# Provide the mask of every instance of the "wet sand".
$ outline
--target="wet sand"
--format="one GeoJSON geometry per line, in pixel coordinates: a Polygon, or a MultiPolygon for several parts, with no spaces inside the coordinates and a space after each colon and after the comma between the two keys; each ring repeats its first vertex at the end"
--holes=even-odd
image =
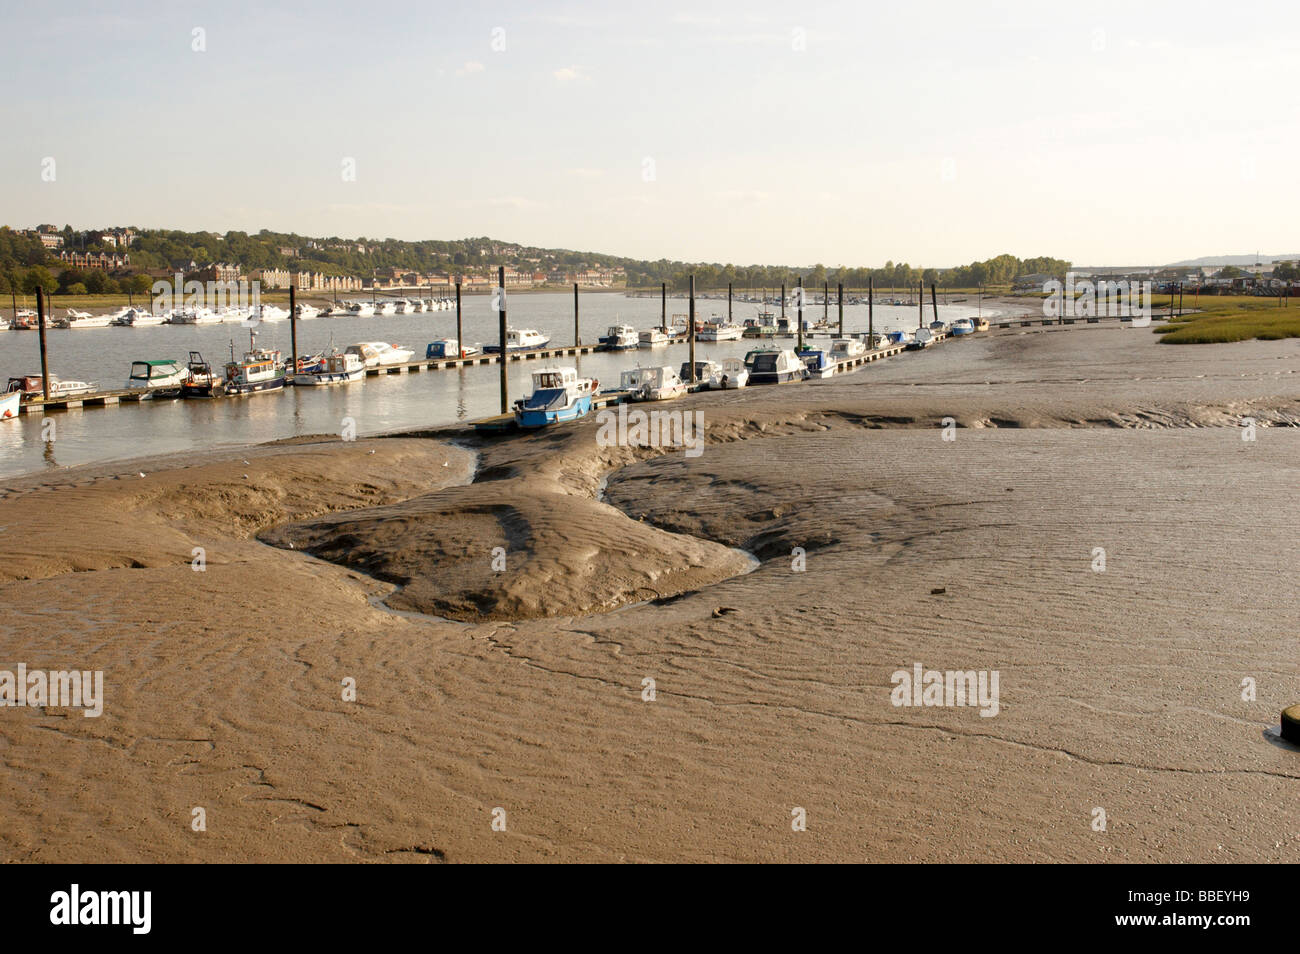
{"type": "Polygon", "coordinates": [[[0,499],[0,667],[103,669],[106,701],[99,719],[71,709],[0,709],[0,858],[6,861],[1300,861],[1300,751],[1265,734],[1299,697],[1296,492],[1300,455],[1300,341],[1162,348],[1149,332],[1110,326],[1020,329],[955,340],[826,381],[683,398],[672,408],[705,412],[703,454],[597,446],[595,421],[533,436],[481,439],[450,430],[349,443],[326,437],[191,460],[150,461],[6,481],[0,499]],[[892,672],[924,668],[998,671],[1001,711],[892,705],[892,672]],[[206,809],[207,831],[191,831],[192,808],[206,809]],[[1256,441],[1242,441],[1242,417],[1257,420],[1256,441]],[[791,830],[794,808],[807,810],[807,831],[791,830]],[[356,702],[342,699],[344,679],[356,679],[356,702]],[[1256,680],[1257,699],[1242,700],[1244,678],[1256,680]],[[505,571],[493,569],[493,547],[505,548],[505,571]]]}

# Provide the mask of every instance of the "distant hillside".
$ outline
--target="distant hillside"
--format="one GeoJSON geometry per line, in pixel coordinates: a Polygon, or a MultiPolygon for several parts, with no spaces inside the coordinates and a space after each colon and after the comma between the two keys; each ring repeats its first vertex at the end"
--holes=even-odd
{"type": "Polygon", "coordinates": [[[1275,261],[1295,261],[1300,259],[1300,253],[1288,254],[1257,254],[1208,256],[1195,259],[1175,262],[1164,267],[1171,268],[1232,265],[1237,266],[1253,265],[1257,263],[1270,264],[1275,261]]]}

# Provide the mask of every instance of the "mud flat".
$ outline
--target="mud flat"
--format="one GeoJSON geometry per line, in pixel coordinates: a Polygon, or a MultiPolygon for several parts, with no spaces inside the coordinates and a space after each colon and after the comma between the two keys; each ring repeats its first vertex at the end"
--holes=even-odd
{"type": "Polygon", "coordinates": [[[1078,326],[981,334],[816,383],[687,397],[675,406],[705,412],[703,454],[597,446],[595,421],[524,437],[474,440],[447,431],[351,443],[322,439],[193,460],[157,461],[7,481],[0,499],[0,668],[103,669],[104,715],[88,719],[75,709],[0,708],[0,857],[7,861],[1300,861],[1299,751],[1265,734],[1299,696],[1296,493],[1300,457],[1300,341],[1168,349],[1143,330],[1078,326]],[[999,709],[893,705],[895,672],[923,669],[997,672],[999,709]],[[207,831],[192,831],[193,808],[205,808],[207,831]],[[806,811],[807,831],[792,831],[793,810],[806,811]]]}

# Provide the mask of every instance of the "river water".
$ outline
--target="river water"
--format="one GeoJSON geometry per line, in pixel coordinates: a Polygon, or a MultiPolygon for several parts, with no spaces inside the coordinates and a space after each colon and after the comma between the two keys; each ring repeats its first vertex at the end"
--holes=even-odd
{"type": "MultiPolygon", "coordinates": [[[[12,476],[89,463],[250,444],[309,434],[340,433],[344,420],[351,417],[358,437],[411,428],[441,426],[499,413],[499,369],[495,364],[401,375],[382,375],[347,385],[322,388],[293,388],[250,397],[212,400],[162,400],[23,415],[16,421],[0,422],[0,476],[12,476]]],[[[104,389],[122,388],[134,360],[172,358],[183,364],[190,350],[199,351],[216,367],[248,347],[248,331],[237,324],[48,330],[47,344],[50,372],[64,379],[92,381],[104,389]]],[[[382,341],[411,348],[421,358],[429,341],[456,335],[455,310],[402,315],[311,319],[297,323],[300,355],[365,341],[382,341]]],[[[666,364],[676,368],[687,359],[686,345],[647,350],[512,362],[508,374],[511,401],[531,390],[530,373],[546,365],[570,364],[608,388],[617,386],[621,370],[638,365],[666,364]]],[[[580,298],[580,331],[582,343],[593,343],[611,324],[626,323],[639,329],[659,326],[661,304],[658,298],[629,298],[617,293],[590,293],[580,298]]],[[[552,347],[574,343],[572,293],[515,294],[508,301],[509,325],[550,335],[552,347]]],[[[37,333],[0,331],[0,378],[40,372],[37,333]]],[[[464,339],[469,345],[495,342],[498,320],[488,295],[463,300],[464,339]]],[[[918,308],[876,305],[876,331],[917,327],[918,308]]],[[[290,351],[288,321],[261,324],[257,345],[290,351]]],[[[759,342],[696,343],[698,359],[742,355],[759,342]]],[[[867,330],[867,307],[845,306],[845,332],[867,330]]],[[[704,319],[726,316],[726,300],[697,300],[697,315],[704,319]]],[[[965,304],[938,306],[944,321],[972,315],[975,309],[965,304]]],[[[737,323],[758,313],[758,305],[735,302],[732,315],[737,323]]],[[[687,313],[687,301],[669,298],[668,316],[687,313]]],[[[805,320],[820,319],[821,305],[805,306],[805,320]]],[[[776,344],[793,347],[792,339],[775,339],[776,344]]],[[[828,313],[833,324],[837,313],[833,303],[828,313]]],[[[927,303],[925,321],[933,317],[927,303]]]]}

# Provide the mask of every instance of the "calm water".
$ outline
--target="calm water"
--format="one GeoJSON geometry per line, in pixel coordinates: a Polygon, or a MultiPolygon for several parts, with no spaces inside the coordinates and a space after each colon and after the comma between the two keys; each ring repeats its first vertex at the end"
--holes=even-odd
{"type": "MultiPolygon", "coordinates": [[[[165,400],[48,412],[55,425],[55,441],[42,441],[42,414],[23,415],[19,420],[0,423],[0,475],[8,476],[88,463],[207,448],[251,444],[305,434],[339,433],[344,418],[353,418],[358,436],[476,419],[499,412],[499,367],[485,366],[376,377],[332,388],[298,388],[242,398],[207,401],[165,400]]],[[[64,379],[95,381],[101,388],[122,388],[133,360],[173,358],[184,364],[190,350],[198,350],[215,366],[229,359],[232,338],[237,354],[247,349],[248,330],[235,324],[47,331],[50,372],[64,379]]],[[[429,341],[455,335],[455,310],[408,315],[320,318],[297,323],[300,354],[371,340],[411,347],[421,358],[429,341]]],[[[687,357],[685,344],[665,348],[511,363],[509,383],[511,401],[531,390],[530,372],[548,364],[572,363],[582,375],[597,377],[605,387],[616,386],[623,368],[662,363],[677,368],[687,357]]],[[[609,293],[583,295],[580,304],[582,342],[593,343],[614,322],[647,328],[659,325],[660,301],[609,293]]],[[[508,302],[510,326],[539,330],[557,346],[573,344],[572,293],[514,295],[508,302]]],[[[37,333],[0,331],[0,378],[40,372],[37,333]]],[[[464,298],[464,341],[479,345],[496,339],[497,318],[487,295],[464,298]]],[[[875,307],[876,331],[917,326],[917,308],[875,307]]],[[[261,325],[257,344],[289,352],[288,321],[261,325]]],[[[697,343],[698,359],[743,355],[754,342],[697,343]]],[[[845,306],[845,332],[866,331],[866,306],[845,306]]],[[[726,315],[726,299],[697,301],[697,314],[703,318],[726,315]]],[[[938,307],[945,321],[973,314],[973,303],[938,307]]],[[[757,314],[759,306],[736,302],[732,313],[737,322],[757,314]]],[[[668,315],[687,313],[687,301],[668,299],[668,315]]],[[[804,309],[808,321],[821,318],[820,305],[804,309]]]]}

